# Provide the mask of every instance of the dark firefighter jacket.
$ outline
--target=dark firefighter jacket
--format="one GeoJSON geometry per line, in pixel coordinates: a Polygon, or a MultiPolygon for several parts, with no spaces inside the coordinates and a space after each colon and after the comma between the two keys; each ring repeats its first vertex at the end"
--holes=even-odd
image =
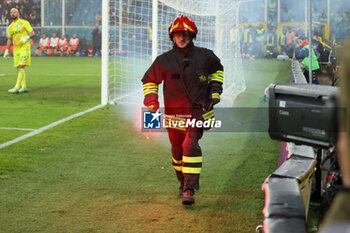
{"type": "Polygon", "coordinates": [[[170,115],[191,115],[192,118],[201,119],[201,116],[207,111],[210,104],[210,95],[215,94],[220,95],[222,91],[223,75],[223,68],[218,57],[209,49],[194,46],[191,41],[188,51],[185,53],[174,44],[173,49],[157,57],[142,79],[145,98],[144,103],[147,107],[151,103],[158,100],[158,85],[163,82],[163,87],[165,114],[170,115]]]}

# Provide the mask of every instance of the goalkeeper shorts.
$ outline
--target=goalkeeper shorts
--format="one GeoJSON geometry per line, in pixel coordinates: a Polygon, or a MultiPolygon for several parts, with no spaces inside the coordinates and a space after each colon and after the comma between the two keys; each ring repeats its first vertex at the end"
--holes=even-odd
{"type": "Polygon", "coordinates": [[[14,51],[14,66],[17,67],[21,65],[26,66],[30,66],[31,64],[31,54],[30,50],[26,50],[20,49],[14,51]]]}

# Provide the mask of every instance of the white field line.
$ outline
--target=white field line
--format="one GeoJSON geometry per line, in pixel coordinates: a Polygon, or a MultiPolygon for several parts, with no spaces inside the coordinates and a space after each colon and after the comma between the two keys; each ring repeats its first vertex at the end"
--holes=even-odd
{"type": "Polygon", "coordinates": [[[22,128],[16,128],[4,127],[0,127],[0,130],[16,130],[29,131],[33,131],[36,129],[22,128]]]}
{"type": "MultiPolygon", "coordinates": [[[[35,74],[35,76],[97,76],[101,74],[99,74],[35,74]]],[[[9,73],[5,74],[0,74],[0,76],[5,76],[18,75],[18,73],[9,73]]]]}
{"type": "Polygon", "coordinates": [[[54,127],[60,124],[85,114],[91,112],[104,106],[106,106],[101,104],[102,105],[99,105],[81,112],[75,114],[62,119],[45,126],[35,130],[31,132],[16,138],[7,142],[0,144],[0,149],[1,149],[13,144],[26,139],[42,132],[46,130],[54,127]]]}

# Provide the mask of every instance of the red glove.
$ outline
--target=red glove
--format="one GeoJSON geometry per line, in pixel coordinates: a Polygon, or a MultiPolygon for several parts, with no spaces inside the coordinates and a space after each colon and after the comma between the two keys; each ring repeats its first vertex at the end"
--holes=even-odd
{"type": "Polygon", "coordinates": [[[158,110],[159,108],[159,102],[156,100],[152,99],[148,100],[149,99],[145,98],[144,103],[145,106],[148,107],[148,111],[153,111],[151,112],[155,111],[154,112],[158,110]]]}

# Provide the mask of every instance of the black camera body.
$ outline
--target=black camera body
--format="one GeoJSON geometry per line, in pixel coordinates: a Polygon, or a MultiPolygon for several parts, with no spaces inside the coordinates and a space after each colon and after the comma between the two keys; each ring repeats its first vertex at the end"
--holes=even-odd
{"type": "Polygon", "coordinates": [[[336,97],[338,91],[338,87],[321,85],[299,84],[271,84],[269,88],[269,136],[273,139],[321,148],[327,148],[336,145],[338,131],[338,119],[339,109],[337,108],[336,97]]]}

